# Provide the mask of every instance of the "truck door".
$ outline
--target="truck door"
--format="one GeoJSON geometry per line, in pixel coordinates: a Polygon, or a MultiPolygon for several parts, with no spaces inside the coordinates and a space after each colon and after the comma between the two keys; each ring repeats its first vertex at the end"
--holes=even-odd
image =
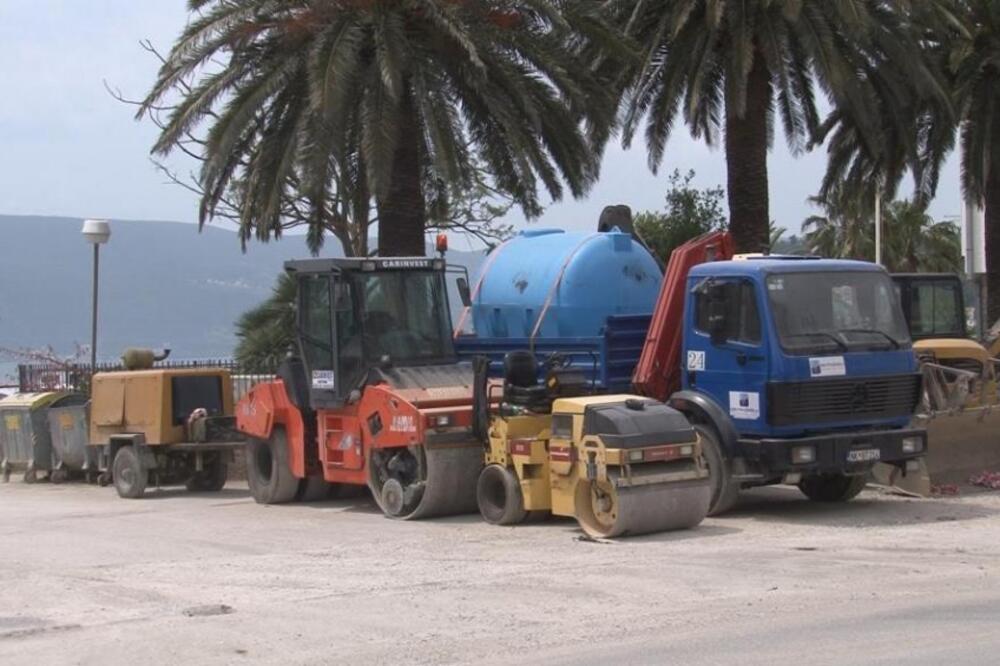
{"type": "Polygon", "coordinates": [[[766,397],[765,385],[768,374],[765,333],[760,314],[762,310],[760,293],[753,281],[742,278],[698,280],[691,286],[685,319],[683,384],[686,389],[697,390],[710,396],[733,418],[739,432],[765,432],[766,408],[764,404],[766,397]]]}

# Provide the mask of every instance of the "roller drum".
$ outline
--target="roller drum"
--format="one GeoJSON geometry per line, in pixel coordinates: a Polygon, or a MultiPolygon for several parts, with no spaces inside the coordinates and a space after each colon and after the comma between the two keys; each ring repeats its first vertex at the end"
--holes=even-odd
{"type": "Polygon", "coordinates": [[[592,483],[581,483],[578,488],[576,501],[578,522],[583,530],[590,536],[598,538],[609,538],[691,528],[699,524],[708,514],[711,498],[711,485],[704,479],[629,487],[614,487],[610,484],[599,484],[599,494],[606,494],[605,499],[595,499],[592,483]]]}
{"type": "Polygon", "coordinates": [[[406,520],[470,513],[477,511],[476,486],[478,476],[483,466],[483,450],[479,443],[471,443],[467,446],[440,448],[423,448],[424,479],[419,489],[410,497],[399,497],[399,489],[390,480],[382,484],[374,476],[373,470],[369,482],[372,494],[383,513],[389,517],[406,520]],[[382,492],[388,488],[385,497],[382,492]]]}

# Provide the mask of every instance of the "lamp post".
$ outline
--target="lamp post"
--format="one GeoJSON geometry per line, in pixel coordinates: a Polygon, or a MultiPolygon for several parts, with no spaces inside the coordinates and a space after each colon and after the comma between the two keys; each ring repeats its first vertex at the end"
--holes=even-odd
{"type": "Polygon", "coordinates": [[[99,251],[101,245],[107,243],[111,235],[111,230],[108,222],[104,220],[86,220],[81,231],[86,241],[93,245],[93,276],[91,358],[91,371],[96,373],[97,343],[98,299],[99,269],[99,251]]]}

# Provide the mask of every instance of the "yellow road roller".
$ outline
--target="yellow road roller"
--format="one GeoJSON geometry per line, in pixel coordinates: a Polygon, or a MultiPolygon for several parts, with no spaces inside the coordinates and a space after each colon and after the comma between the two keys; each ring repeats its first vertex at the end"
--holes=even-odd
{"type": "Polygon", "coordinates": [[[653,399],[629,395],[572,396],[587,390],[582,375],[562,362],[548,363],[545,383],[536,383],[537,368],[533,354],[518,351],[507,355],[501,395],[498,402],[492,395],[499,386],[488,381],[488,360],[476,359],[476,427],[486,446],[485,465],[477,483],[477,502],[483,518],[491,524],[510,525],[525,521],[529,516],[548,513],[575,518],[585,533],[592,537],[607,538],[695,527],[708,515],[711,487],[698,436],[683,414],[653,399]]]}

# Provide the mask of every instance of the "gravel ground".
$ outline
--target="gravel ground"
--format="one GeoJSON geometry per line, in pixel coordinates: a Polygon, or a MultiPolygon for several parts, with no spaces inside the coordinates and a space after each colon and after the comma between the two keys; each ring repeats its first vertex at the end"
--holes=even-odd
{"type": "Polygon", "coordinates": [[[755,491],[730,515],[708,520],[697,530],[604,543],[583,540],[572,521],[556,521],[513,528],[491,527],[472,516],[413,523],[387,521],[368,500],[273,507],[256,506],[238,483],[213,496],[154,490],[142,501],[119,500],[112,490],[78,485],[32,487],[13,483],[0,488],[0,664],[329,663],[771,663],[780,658],[811,663],[996,663],[1000,645],[1000,493],[936,500],[903,499],[868,491],[850,505],[816,506],[786,488],[755,491]]]}

